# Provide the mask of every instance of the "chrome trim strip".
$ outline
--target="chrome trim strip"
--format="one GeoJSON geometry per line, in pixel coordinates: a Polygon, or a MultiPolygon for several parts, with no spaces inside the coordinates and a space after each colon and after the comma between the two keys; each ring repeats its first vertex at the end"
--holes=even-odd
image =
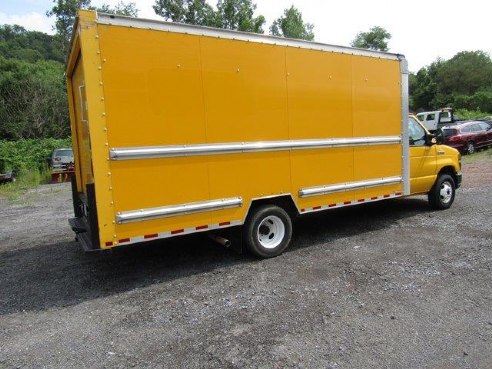
{"type": "Polygon", "coordinates": [[[242,207],[243,202],[241,197],[236,197],[232,198],[228,198],[206,201],[159,207],[128,211],[118,212],[116,215],[116,223],[121,224],[140,221],[169,217],[189,214],[210,211],[219,210],[236,207],[242,207]]]}
{"type": "Polygon", "coordinates": [[[111,160],[125,160],[191,156],[197,156],[254,152],[312,149],[338,147],[379,145],[394,144],[400,144],[402,139],[398,136],[380,136],[376,137],[345,138],[325,139],[294,140],[253,142],[223,143],[199,144],[185,145],[115,148],[110,148],[110,156],[111,160]]]}
{"type": "Polygon", "coordinates": [[[408,64],[405,58],[401,55],[400,60],[401,84],[401,105],[402,125],[401,129],[402,135],[402,166],[403,188],[403,195],[410,195],[410,169],[409,146],[408,120],[409,118],[409,77],[408,64]]]}
{"type": "Polygon", "coordinates": [[[383,178],[352,182],[343,183],[303,188],[299,190],[299,197],[303,198],[306,197],[329,194],[336,192],[342,192],[373,187],[377,187],[382,186],[399,183],[402,181],[402,177],[398,176],[388,177],[383,178]]]}
{"type": "Polygon", "coordinates": [[[97,23],[99,24],[119,26],[179,33],[243,41],[274,45],[287,46],[315,50],[341,53],[345,54],[378,58],[394,60],[398,60],[401,55],[342,46],[338,46],[301,40],[284,38],[260,34],[212,28],[211,27],[197,26],[173,22],[170,22],[140,18],[135,18],[101,13],[97,13],[97,23]]]}

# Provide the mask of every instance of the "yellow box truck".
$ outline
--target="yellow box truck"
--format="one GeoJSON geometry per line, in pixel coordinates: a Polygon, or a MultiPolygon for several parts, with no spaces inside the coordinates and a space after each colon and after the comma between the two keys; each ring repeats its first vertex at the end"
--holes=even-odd
{"type": "Polygon", "coordinates": [[[414,117],[408,116],[408,73],[405,58],[399,55],[254,34],[80,11],[76,21],[66,73],[76,174],[72,183],[75,218],[69,221],[85,250],[97,250],[198,232],[219,232],[228,227],[241,226],[242,241],[249,250],[260,257],[276,256],[286,249],[291,239],[293,216],[427,192],[433,208],[449,208],[461,180],[459,154],[455,149],[435,144],[435,140],[414,117]]]}

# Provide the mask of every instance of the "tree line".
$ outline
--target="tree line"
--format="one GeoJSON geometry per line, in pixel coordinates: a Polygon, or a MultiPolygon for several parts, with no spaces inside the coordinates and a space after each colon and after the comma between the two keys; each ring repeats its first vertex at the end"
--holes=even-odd
{"type": "MultiPolygon", "coordinates": [[[[64,65],[69,49],[74,19],[79,8],[94,9],[102,12],[137,17],[138,11],[134,2],[120,2],[115,6],[103,5],[98,8],[93,7],[90,0],[53,0],[53,7],[46,12],[47,16],[55,18],[54,35],[27,30],[20,26],[0,25],[0,139],[13,140],[25,138],[62,138],[70,136],[70,129],[64,73],[64,65]]],[[[481,51],[463,51],[449,60],[440,59],[410,75],[410,108],[414,111],[439,108],[447,106],[492,112],[492,62],[489,55],[481,51]]],[[[266,17],[256,14],[256,5],[250,0],[218,0],[214,8],[205,0],[155,0],[153,10],[165,20],[248,32],[265,33],[266,17]]],[[[269,34],[280,37],[314,40],[314,25],[303,20],[301,11],[292,6],[283,11],[272,23],[268,30],[269,34]]],[[[383,28],[376,26],[365,32],[358,33],[350,46],[382,51],[388,51],[388,42],[392,35],[383,28]]]]}
{"type": "Polygon", "coordinates": [[[485,115],[492,113],[492,61],[489,55],[482,51],[461,51],[449,60],[438,59],[428,66],[422,68],[416,73],[412,73],[409,78],[410,86],[410,108],[415,111],[434,110],[449,106],[458,109],[481,112],[485,115]]]}

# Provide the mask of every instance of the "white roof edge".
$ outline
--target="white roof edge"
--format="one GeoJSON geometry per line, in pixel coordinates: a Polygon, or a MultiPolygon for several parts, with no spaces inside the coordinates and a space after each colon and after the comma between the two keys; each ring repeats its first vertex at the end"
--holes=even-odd
{"type": "Polygon", "coordinates": [[[308,49],[322,51],[336,52],[345,54],[370,57],[393,60],[405,60],[404,55],[349,47],[325,44],[317,42],[286,38],[254,33],[222,29],[171,22],[141,18],[137,18],[101,13],[97,13],[97,23],[99,24],[138,28],[180,33],[187,34],[236,40],[291,47],[308,49]]]}

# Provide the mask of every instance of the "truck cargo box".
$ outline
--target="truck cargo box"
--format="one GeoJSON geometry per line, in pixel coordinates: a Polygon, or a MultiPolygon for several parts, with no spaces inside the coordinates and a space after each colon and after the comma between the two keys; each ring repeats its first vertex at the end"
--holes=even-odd
{"type": "Polygon", "coordinates": [[[282,220],[293,215],[410,195],[410,166],[408,136],[408,86],[407,65],[404,56],[268,36],[80,11],[75,26],[67,74],[76,174],[73,186],[76,217],[70,222],[86,249],[101,249],[197,232],[216,230],[245,224],[245,241],[263,244],[263,256],[275,256],[292,231],[282,220]],[[247,238],[252,232],[258,237],[256,241],[247,238]],[[269,213],[275,207],[284,212],[269,213]],[[266,211],[264,218],[254,218],[266,211]]]}

